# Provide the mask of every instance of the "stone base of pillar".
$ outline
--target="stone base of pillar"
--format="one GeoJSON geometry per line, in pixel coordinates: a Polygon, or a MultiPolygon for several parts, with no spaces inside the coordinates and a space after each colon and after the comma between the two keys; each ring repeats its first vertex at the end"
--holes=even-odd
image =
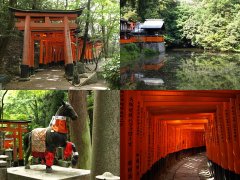
{"type": "Polygon", "coordinates": [[[29,66],[27,65],[21,65],[21,75],[19,80],[22,81],[26,81],[30,80],[29,75],[30,75],[29,66]]]}
{"type": "Polygon", "coordinates": [[[72,64],[66,64],[65,67],[65,75],[68,80],[72,80],[73,78],[74,65],[72,64]]]}
{"type": "Polygon", "coordinates": [[[42,69],[48,68],[47,67],[47,65],[45,64],[39,64],[39,68],[42,69]]]}
{"type": "Polygon", "coordinates": [[[34,75],[35,73],[35,68],[34,67],[30,67],[29,70],[30,75],[34,75]]]}
{"type": "Polygon", "coordinates": [[[58,62],[60,66],[61,65],[64,65],[65,64],[64,60],[62,60],[58,62]]]}
{"type": "Polygon", "coordinates": [[[20,160],[18,160],[18,165],[20,166],[24,166],[24,160],[22,159],[20,160]]]}

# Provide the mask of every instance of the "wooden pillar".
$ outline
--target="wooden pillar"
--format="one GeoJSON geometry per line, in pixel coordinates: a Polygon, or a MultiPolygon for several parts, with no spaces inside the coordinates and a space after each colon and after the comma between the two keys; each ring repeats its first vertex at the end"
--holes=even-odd
{"type": "Polygon", "coordinates": [[[44,63],[46,66],[49,62],[49,42],[47,41],[45,41],[45,56],[44,63]]]}
{"type": "Polygon", "coordinates": [[[217,119],[218,133],[220,145],[220,151],[221,161],[219,165],[221,165],[224,169],[228,169],[228,157],[226,141],[226,135],[224,127],[224,122],[223,124],[224,118],[223,116],[224,114],[223,104],[220,105],[218,105],[217,110],[217,119]]]}
{"type": "Polygon", "coordinates": [[[43,45],[43,40],[40,40],[40,53],[39,62],[39,66],[40,68],[43,64],[43,49],[44,43],[43,45]]]}
{"type": "Polygon", "coordinates": [[[17,151],[16,138],[16,130],[14,130],[13,132],[14,144],[13,148],[14,146],[13,151],[13,158],[14,162],[17,162],[17,151]]]}
{"type": "Polygon", "coordinates": [[[64,45],[65,45],[64,51],[65,49],[64,55],[65,53],[65,73],[67,77],[72,77],[73,75],[73,61],[71,45],[71,41],[69,25],[68,18],[67,16],[64,16],[64,37],[65,41],[64,45]]]}
{"type": "Polygon", "coordinates": [[[21,68],[21,78],[24,80],[29,80],[29,69],[30,61],[29,63],[31,50],[29,53],[30,47],[30,40],[31,36],[30,29],[30,15],[27,15],[25,18],[25,22],[24,37],[24,41],[23,54],[23,58],[21,68]]]}
{"type": "Polygon", "coordinates": [[[34,74],[34,41],[31,31],[29,32],[30,34],[30,42],[29,55],[29,59],[30,65],[29,63],[30,69],[30,75],[34,74]]]}
{"type": "Polygon", "coordinates": [[[19,147],[18,145],[19,149],[19,160],[23,160],[23,149],[22,142],[23,144],[22,139],[22,131],[21,124],[18,124],[18,139],[19,143],[18,141],[19,147]]]}
{"type": "Polygon", "coordinates": [[[234,169],[235,173],[240,174],[240,95],[237,95],[237,98],[232,103],[232,113],[233,115],[232,120],[232,124],[233,142],[233,146],[234,162],[234,169]]]}
{"type": "Polygon", "coordinates": [[[230,171],[234,171],[234,164],[233,149],[232,138],[231,129],[232,131],[230,117],[229,113],[230,109],[230,103],[228,102],[224,102],[223,106],[224,108],[224,125],[226,137],[226,142],[227,152],[228,156],[227,154],[227,160],[228,168],[230,171]]]}

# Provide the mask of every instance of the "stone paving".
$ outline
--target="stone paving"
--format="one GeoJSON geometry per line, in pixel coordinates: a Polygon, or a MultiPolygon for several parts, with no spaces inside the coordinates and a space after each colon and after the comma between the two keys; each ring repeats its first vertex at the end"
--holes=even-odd
{"type": "Polygon", "coordinates": [[[192,156],[184,158],[178,162],[168,169],[167,170],[164,176],[162,176],[158,179],[171,180],[212,180],[214,179],[211,175],[208,168],[207,163],[207,158],[205,155],[205,153],[199,153],[199,154],[192,156]]]}
{"type": "MultiPolygon", "coordinates": [[[[13,80],[4,87],[4,89],[39,89],[43,90],[44,89],[48,89],[52,90],[56,89],[69,90],[67,89],[78,90],[106,90],[107,88],[107,83],[102,80],[98,80],[97,83],[90,84],[77,87],[73,86],[64,76],[64,69],[61,67],[55,67],[53,68],[49,68],[38,72],[33,76],[31,76],[30,81],[26,81],[22,82],[17,79],[13,80]]],[[[90,78],[81,78],[79,83],[83,83],[89,79],[90,78]]],[[[97,73],[93,72],[91,73],[87,73],[85,74],[89,77],[93,76],[97,73]]]]}

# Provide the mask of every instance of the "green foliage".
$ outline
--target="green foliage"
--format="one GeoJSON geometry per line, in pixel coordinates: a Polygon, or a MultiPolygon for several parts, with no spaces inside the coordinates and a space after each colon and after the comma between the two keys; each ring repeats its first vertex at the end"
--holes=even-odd
{"type": "MultiPolygon", "coordinates": [[[[198,47],[206,49],[204,50],[231,51],[240,52],[240,7],[239,0],[201,0],[189,2],[170,0],[152,0],[148,1],[142,0],[136,0],[138,6],[136,7],[139,18],[143,20],[147,18],[163,18],[165,22],[166,33],[164,34],[167,46],[176,47],[198,47]]],[[[129,8],[130,4],[125,3],[124,11],[122,11],[123,16],[130,14],[134,9],[129,8]]]]}
{"type": "Polygon", "coordinates": [[[235,1],[223,0],[218,1],[212,0],[213,1],[199,3],[197,7],[189,6],[188,8],[193,10],[187,17],[189,17],[181,22],[181,27],[182,37],[187,38],[185,39],[191,40],[192,45],[202,47],[207,50],[228,51],[239,51],[240,35],[239,25],[240,21],[238,17],[239,15],[240,6],[235,1]]]}
{"type": "Polygon", "coordinates": [[[153,50],[154,49],[144,48],[143,50],[143,54],[147,57],[157,55],[159,55],[159,51],[153,50]]]}
{"type": "Polygon", "coordinates": [[[116,56],[111,59],[108,59],[106,60],[104,65],[103,66],[103,76],[105,80],[109,83],[110,87],[110,89],[120,89],[120,57],[118,53],[116,56]]]}
{"type": "Polygon", "coordinates": [[[4,119],[19,120],[30,120],[32,121],[31,126],[31,128],[40,127],[47,127],[52,117],[56,113],[58,108],[60,107],[61,103],[62,100],[66,99],[66,92],[64,91],[54,91],[48,90],[50,91],[36,90],[21,90],[17,91],[8,91],[7,96],[5,101],[4,112],[4,119]]]}
{"type": "Polygon", "coordinates": [[[92,3],[92,9],[94,9],[95,10],[91,12],[91,15],[92,25],[90,26],[92,31],[92,35],[96,34],[100,35],[98,37],[103,43],[103,53],[105,58],[112,57],[114,56],[114,52],[119,48],[119,35],[120,9],[120,5],[118,0],[93,0],[92,3]]]}
{"type": "Polygon", "coordinates": [[[159,55],[159,51],[154,50],[152,49],[146,48],[140,49],[139,45],[138,45],[134,43],[130,43],[132,44],[128,44],[122,45],[120,54],[121,60],[121,67],[131,66],[135,66],[134,65],[141,57],[142,56],[148,57],[152,56],[159,55]]]}
{"type": "MultiPolygon", "coordinates": [[[[125,10],[127,12],[125,13],[124,14],[123,18],[128,20],[137,21],[139,20],[139,18],[136,12],[136,10],[128,9],[129,10],[125,10]]],[[[121,10],[123,11],[125,11],[123,10],[121,10]]]]}
{"type": "Polygon", "coordinates": [[[137,60],[140,56],[141,55],[140,53],[140,49],[137,44],[131,43],[133,44],[128,44],[122,45],[120,53],[121,59],[121,67],[123,67],[129,64],[133,64],[133,61],[137,60]]]}

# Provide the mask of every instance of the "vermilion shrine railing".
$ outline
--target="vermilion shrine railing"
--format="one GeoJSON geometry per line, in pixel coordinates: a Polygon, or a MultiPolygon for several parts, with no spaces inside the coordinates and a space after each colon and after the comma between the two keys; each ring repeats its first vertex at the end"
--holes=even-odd
{"type": "MultiPolygon", "coordinates": [[[[82,9],[76,10],[67,10],[69,11],[61,10],[23,10],[12,8],[9,9],[14,15],[16,19],[15,25],[17,29],[24,32],[24,36],[23,55],[21,69],[21,78],[27,80],[32,72],[33,73],[36,68],[50,64],[55,63],[61,63],[65,64],[65,73],[67,77],[71,77],[73,74],[73,62],[80,58],[82,49],[83,42],[82,38],[78,38],[75,34],[77,26],[75,22],[78,16],[80,16],[82,12],[82,9]],[[34,57],[36,47],[34,47],[37,43],[39,47],[39,58],[34,57]]],[[[92,42],[88,41],[86,47],[85,56],[85,61],[90,61],[99,56],[102,46],[101,42],[92,42]]]]}

